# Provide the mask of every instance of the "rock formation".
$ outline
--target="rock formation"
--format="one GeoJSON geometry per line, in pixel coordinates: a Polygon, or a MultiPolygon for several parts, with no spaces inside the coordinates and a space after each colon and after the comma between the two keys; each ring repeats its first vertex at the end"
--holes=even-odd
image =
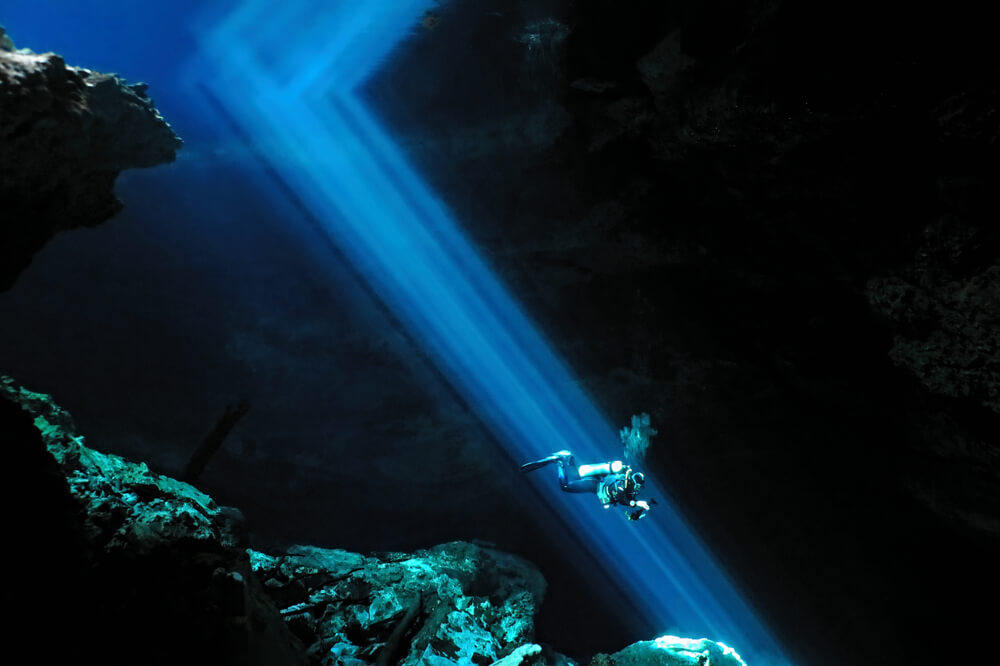
{"type": "Polygon", "coordinates": [[[410,554],[394,553],[367,556],[351,552],[298,546],[279,556],[253,553],[253,568],[281,609],[281,613],[315,659],[325,664],[401,663],[406,664],[490,664],[533,641],[535,613],[542,600],[545,582],[535,567],[518,557],[463,542],[453,542],[410,554]],[[411,607],[417,609],[417,617],[405,631],[406,642],[400,649],[388,639],[411,607]]]}
{"type": "Polygon", "coordinates": [[[25,49],[17,49],[0,27],[0,223],[0,291],[7,290],[32,257],[55,233],[73,228],[100,224],[114,215],[122,205],[113,192],[115,179],[122,169],[152,166],[172,161],[181,142],[155,108],[144,83],[129,84],[118,77],[67,65],[57,53],[37,54],[25,49]]]}
{"type": "Polygon", "coordinates": [[[728,646],[705,639],[691,639],[665,635],[650,641],[640,641],[610,655],[598,654],[592,660],[589,666],[747,666],[737,652],[728,646]]]}
{"type": "Polygon", "coordinates": [[[0,430],[20,483],[8,500],[23,507],[8,532],[31,548],[33,575],[15,579],[16,598],[26,600],[15,625],[26,630],[40,622],[44,607],[59,607],[60,636],[38,654],[84,661],[92,658],[107,663],[171,664],[196,656],[217,664],[305,665],[301,646],[287,629],[254,575],[237,511],[218,506],[211,498],[185,483],[149,472],[148,467],[85,447],[69,415],[45,395],[25,390],[6,377],[0,377],[0,430]]]}

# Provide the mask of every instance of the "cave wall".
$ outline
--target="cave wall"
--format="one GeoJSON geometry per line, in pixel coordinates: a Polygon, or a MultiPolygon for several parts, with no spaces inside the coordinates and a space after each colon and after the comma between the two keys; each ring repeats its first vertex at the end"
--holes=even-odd
{"type": "Polygon", "coordinates": [[[122,169],[147,167],[172,161],[181,142],[155,108],[144,83],[129,84],[118,77],[68,65],[57,53],[37,54],[27,49],[16,49],[12,39],[0,28],[0,173],[0,198],[3,208],[0,243],[0,290],[7,290],[34,255],[59,231],[100,224],[118,213],[121,205],[113,191],[114,181],[122,169]]]}

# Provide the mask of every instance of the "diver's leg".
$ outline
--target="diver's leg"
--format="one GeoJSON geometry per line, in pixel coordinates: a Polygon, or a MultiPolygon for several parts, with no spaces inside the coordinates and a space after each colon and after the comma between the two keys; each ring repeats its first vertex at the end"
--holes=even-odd
{"type": "Polygon", "coordinates": [[[573,456],[567,452],[564,453],[568,454],[560,457],[559,461],[559,481],[560,487],[564,492],[579,493],[591,493],[596,492],[599,481],[597,478],[581,478],[573,456]]]}
{"type": "Polygon", "coordinates": [[[562,477],[560,480],[560,487],[564,492],[577,493],[596,493],[599,485],[599,480],[595,478],[586,478],[563,482],[562,477]]]}
{"type": "Polygon", "coordinates": [[[567,486],[573,481],[578,480],[579,476],[577,472],[573,455],[566,451],[557,453],[559,466],[558,471],[558,475],[560,487],[566,490],[567,486]],[[559,455],[564,453],[568,455],[559,455]]]}

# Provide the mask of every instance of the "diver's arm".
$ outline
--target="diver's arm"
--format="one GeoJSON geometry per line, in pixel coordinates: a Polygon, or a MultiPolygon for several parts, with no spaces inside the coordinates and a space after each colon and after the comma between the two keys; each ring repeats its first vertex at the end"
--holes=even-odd
{"type": "Polygon", "coordinates": [[[656,504],[655,500],[650,500],[649,502],[641,500],[635,500],[630,503],[630,509],[626,509],[626,517],[631,521],[639,520],[641,518],[651,509],[651,504],[656,504]]]}

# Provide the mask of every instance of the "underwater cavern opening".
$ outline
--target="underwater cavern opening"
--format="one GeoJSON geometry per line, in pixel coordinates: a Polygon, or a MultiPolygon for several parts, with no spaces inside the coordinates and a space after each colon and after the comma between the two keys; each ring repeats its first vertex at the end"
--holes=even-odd
{"type": "MultiPolygon", "coordinates": [[[[174,164],[120,174],[116,188],[125,208],[101,227],[55,235],[0,300],[0,369],[67,407],[88,442],[178,478],[225,405],[250,404],[198,475],[197,487],[242,511],[255,542],[396,553],[462,539],[527,557],[551,580],[537,620],[538,638],[579,659],[664,633],[713,638],[733,647],[747,662],[912,663],[925,653],[908,637],[984,629],[971,610],[939,615],[991,590],[993,476],[988,462],[997,423],[993,377],[996,233],[987,226],[991,93],[978,83],[991,73],[972,38],[914,53],[906,76],[885,76],[895,34],[888,14],[874,12],[863,31],[845,17],[829,22],[830,38],[798,10],[641,4],[612,11],[598,3],[539,2],[338,4],[320,11],[301,2],[154,3],[126,11],[117,2],[49,3],[51,12],[14,0],[0,16],[18,46],[59,51],[67,62],[146,81],[162,115],[185,142],[174,164]],[[658,504],[634,525],[590,498],[562,494],[552,469],[525,478],[517,466],[567,448],[584,464],[622,457],[617,429],[642,411],[660,432],[643,468],[658,504]],[[836,58],[837,32],[854,36],[855,50],[836,58]]],[[[941,28],[953,36],[966,25],[953,16],[941,28]]],[[[22,183],[20,169],[4,171],[6,183],[22,183]]]]}

